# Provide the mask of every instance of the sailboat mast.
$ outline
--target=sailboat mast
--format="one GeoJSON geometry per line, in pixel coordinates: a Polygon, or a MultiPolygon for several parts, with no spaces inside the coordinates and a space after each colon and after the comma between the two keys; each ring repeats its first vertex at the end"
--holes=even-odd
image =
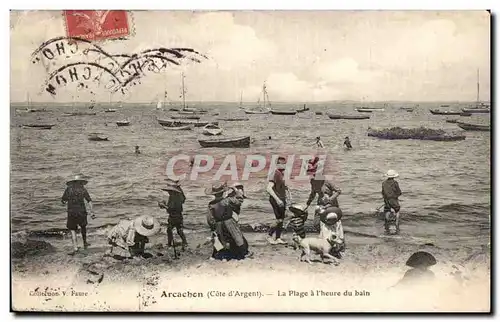
{"type": "Polygon", "coordinates": [[[477,69],[477,93],[476,102],[478,106],[479,104],[479,93],[480,89],[479,76],[479,69],[477,69]]]}
{"type": "Polygon", "coordinates": [[[242,108],[242,90],[240,93],[240,108],[242,108]]]}
{"type": "Polygon", "coordinates": [[[187,108],[186,107],[185,98],[185,94],[184,79],[184,73],[181,73],[182,79],[182,91],[183,105],[183,109],[187,108]]]}
{"type": "Polygon", "coordinates": [[[263,102],[264,100],[263,106],[265,110],[266,106],[266,86],[264,81],[262,93],[263,93],[263,102]]]}

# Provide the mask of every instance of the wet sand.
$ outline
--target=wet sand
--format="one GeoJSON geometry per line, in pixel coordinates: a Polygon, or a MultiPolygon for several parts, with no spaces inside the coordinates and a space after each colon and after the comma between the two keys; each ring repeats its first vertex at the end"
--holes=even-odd
{"type": "Polygon", "coordinates": [[[148,251],[155,256],[148,259],[134,259],[119,262],[102,256],[106,248],[98,243],[74,256],[48,249],[48,254],[13,260],[13,308],[21,310],[104,311],[230,311],[331,312],[436,311],[489,312],[490,279],[488,254],[475,250],[461,250],[454,253],[445,252],[432,245],[412,245],[387,241],[383,243],[368,245],[351,237],[344,257],[338,266],[321,263],[317,255],[312,255],[313,265],[298,261],[300,251],[287,246],[266,244],[264,233],[245,234],[254,253],[253,257],[245,260],[224,262],[208,259],[212,249],[204,234],[188,235],[190,246],[178,259],[173,259],[173,250],[162,248],[165,236],[153,237],[148,251]],[[439,263],[431,268],[435,275],[435,280],[394,287],[409,268],[404,265],[408,257],[417,250],[427,250],[436,256],[439,263]]]}

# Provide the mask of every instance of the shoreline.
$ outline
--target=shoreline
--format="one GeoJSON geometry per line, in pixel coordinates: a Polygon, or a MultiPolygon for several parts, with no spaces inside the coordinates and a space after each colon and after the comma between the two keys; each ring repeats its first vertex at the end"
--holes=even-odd
{"type": "Polygon", "coordinates": [[[489,311],[490,277],[490,259],[488,253],[464,251],[452,253],[429,245],[412,245],[388,242],[371,245],[350,243],[338,266],[321,263],[316,255],[312,256],[313,264],[298,261],[300,251],[281,245],[270,245],[265,242],[265,234],[245,234],[254,253],[251,259],[226,261],[208,260],[211,253],[211,247],[204,234],[188,236],[191,246],[177,259],[173,259],[173,249],[166,250],[159,244],[152,244],[147,251],[156,255],[148,259],[133,259],[120,262],[102,257],[105,247],[97,245],[72,257],[60,252],[12,260],[12,297],[13,309],[52,311],[205,311],[303,312],[307,311],[328,312],[336,311],[361,312],[409,311],[489,311]],[[416,284],[403,287],[395,287],[409,268],[404,265],[410,253],[424,249],[434,254],[439,263],[430,268],[436,276],[432,283],[416,284]],[[35,292],[59,292],[59,296],[29,295],[35,292]],[[187,292],[203,296],[181,296],[187,292]],[[163,256],[155,256],[161,251],[163,256]],[[416,294],[422,295],[417,300],[416,294]]]}

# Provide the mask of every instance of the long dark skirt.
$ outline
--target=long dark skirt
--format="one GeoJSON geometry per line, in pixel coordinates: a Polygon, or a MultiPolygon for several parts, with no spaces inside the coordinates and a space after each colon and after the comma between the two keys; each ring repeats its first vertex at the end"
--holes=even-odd
{"type": "Polygon", "coordinates": [[[248,250],[249,246],[247,241],[239,229],[238,225],[231,222],[228,230],[228,225],[222,223],[218,223],[217,228],[217,233],[219,234],[221,242],[225,247],[223,250],[217,251],[214,246],[212,257],[219,259],[244,259],[249,252],[248,250]],[[233,234],[237,236],[236,240],[233,234]],[[232,235],[231,230],[233,233],[232,235]]]}

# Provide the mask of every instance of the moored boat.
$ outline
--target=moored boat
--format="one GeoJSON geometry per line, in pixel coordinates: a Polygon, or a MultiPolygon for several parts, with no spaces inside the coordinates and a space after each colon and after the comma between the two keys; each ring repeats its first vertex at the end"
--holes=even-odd
{"type": "Polygon", "coordinates": [[[370,116],[364,115],[336,115],[328,114],[328,117],[331,119],[338,119],[355,120],[359,120],[370,119],[370,116]]]}
{"type": "Polygon", "coordinates": [[[323,112],[319,111],[315,112],[315,115],[323,115],[323,112]]]}
{"type": "Polygon", "coordinates": [[[209,148],[209,147],[232,148],[246,148],[250,147],[250,136],[240,136],[242,137],[225,138],[203,139],[199,139],[198,141],[202,147],[209,148]]]}
{"type": "Polygon", "coordinates": [[[73,112],[71,113],[65,113],[61,116],[93,116],[97,114],[94,112],[73,112]]]}
{"type": "Polygon", "coordinates": [[[175,126],[164,126],[162,127],[166,130],[173,130],[177,131],[184,130],[193,130],[194,126],[194,125],[190,124],[192,125],[175,126]]]}
{"type": "Polygon", "coordinates": [[[307,108],[305,103],[302,109],[299,109],[295,111],[298,113],[300,113],[305,112],[310,110],[308,107],[307,108]]]}
{"type": "Polygon", "coordinates": [[[470,123],[458,122],[457,120],[456,124],[461,128],[467,131],[490,131],[490,125],[471,124],[470,123]]]}
{"type": "Polygon", "coordinates": [[[385,111],[385,108],[368,107],[359,107],[361,108],[357,108],[355,109],[359,112],[372,112],[381,111],[385,111]]]}
{"type": "Polygon", "coordinates": [[[271,114],[276,115],[296,115],[297,113],[297,111],[293,111],[277,110],[270,110],[271,114]]]}
{"type": "Polygon", "coordinates": [[[91,141],[108,141],[108,138],[102,134],[100,133],[91,133],[88,135],[88,139],[91,141]]]}
{"type": "Polygon", "coordinates": [[[247,121],[250,119],[246,117],[235,117],[233,118],[219,118],[216,120],[223,121],[247,121]]]}
{"type": "Polygon", "coordinates": [[[195,120],[164,120],[158,119],[158,123],[163,126],[173,127],[189,125],[194,125],[194,127],[202,127],[207,125],[211,123],[217,125],[218,125],[218,122],[214,122],[204,121],[203,122],[195,120]]]}
{"type": "Polygon", "coordinates": [[[117,126],[121,127],[125,126],[129,126],[130,125],[130,121],[126,120],[122,120],[124,121],[118,121],[116,122],[117,126]]]}
{"type": "Polygon", "coordinates": [[[172,120],[173,119],[178,119],[183,120],[181,119],[188,120],[198,120],[202,117],[199,116],[191,115],[182,115],[178,116],[170,116],[172,120]]]}
{"type": "Polygon", "coordinates": [[[445,110],[447,111],[442,111],[435,109],[429,109],[430,113],[434,115],[459,115],[463,113],[464,112],[458,111],[453,111],[445,110]]]}
{"type": "Polygon", "coordinates": [[[114,109],[109,108],[104,111],[106,113],[112,113],[117,111],[118,110],[114,109]]]}
{"type": "Polygon", "coordinates": [[[56,125],[50,124],[24,124],[26,125],[21,125],[25,128],[45,129],[51,129],[51,128],[56,125]]]}
{"type": "Polygon", "coordinates": [[[446,120],[447,123],[457,123],[457,120],[453,119],[449,119],[451,120],[446,120]]]}
{"type": "MultiPolygon", "coordinates": [[[[255,108],[249,108],[245,109],[245,113],[248,114],[266,114],[270,113],[270,109],[271,105],[269,99],[265,82],[263,83],[261,94],[262,92],[263,103],[261,106],[260,96],[257,102],[257,107],[255,108]]],[[[242,110],[242,103],[240,100],[240,107],[242,110]]]]}
{"type": "Polygon", "coordinates": [[[461,110],[465,113],[490,113],[490,108],[485,107],[485,108],[478,107],[474,107],[472,108],[464,108],[461,110]]]}
{"type": "Polygon", "coordinates": [[[217,135],[221,135],[223,131],[223,129],[216,125],[212,124],[209,124],[203,127],[203,132],[201,132],[205,135],[213,136],[217,135]]]}
{"type": "Polygon", "coordinates": [[[467,117],[472,116],[472,113],[466,112],[464,112],[460,114],[460,116],[467,117]]]}

